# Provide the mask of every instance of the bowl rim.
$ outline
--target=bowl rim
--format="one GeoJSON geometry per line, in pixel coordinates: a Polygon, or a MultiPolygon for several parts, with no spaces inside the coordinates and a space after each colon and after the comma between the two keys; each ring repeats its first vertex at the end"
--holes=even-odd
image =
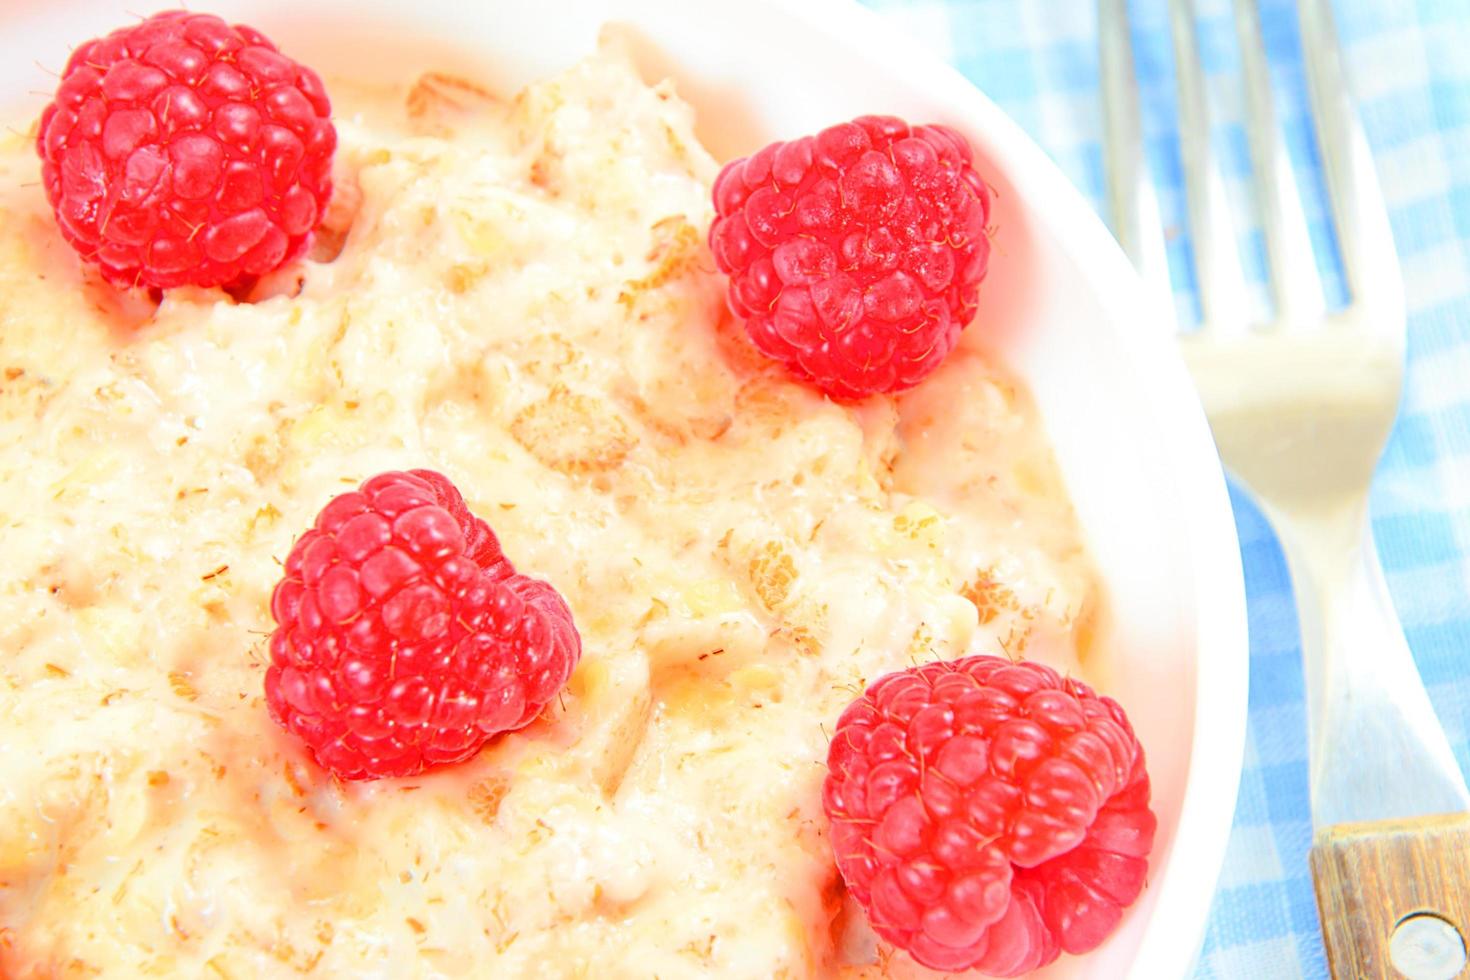
{"type": "Polygon", "coordinates": [[[1195,708],[1188,774],[1170,859],[1149,886],[1158,894],[1128,975],[1139,980],[1188,976],[1198,956],[1232,828],[1246,741],[1249,653],[1244,577],[1235,522],[1222,466],[1198,395],[1160,307],[1092,206],[1027,132],[957,69],[857,0],[772,0],[792,17],[850,44],[903,62],[911,81],[994,139],[988,156],[1003,169],[1040,224],[1068,230],[1059,243],[1082,267],[1094,270],[1092,283],[1104,308],[1138,310],[1139,329],[1118,331],[1127,356],[1150,381],[1144,394],[1190,513],[1188,554],[1194,579],[1196,617],[1195,708]]]}
{"type": "MultiPolygon", "coordinates": [[[[1140,980],[1187,976],[1197,958],[1230,836],[1246,740],[1249,656],[1244,578],[1232,507],[1207,420],[1157,299],[1150,294],[1092,206],[1027,132],[959,71],[880,14],[855,0],[764,0],[787,17],[868,57],[901,63],[910,82],[991,139],[988,157],[1002,168],[1040,226],[1067,230],[1056,245],[1091,274],[1089,284],[1103,309],[1134,311],[1137,328],[1116,331],[1125,356],[1149,382],[1142,393],[1187,513],[1187,555],[1194,588],[1195,636],[1194,720],[1184,792],[1168,860],[1149,884],[1154,902],[1127,975],[1140,980]]],[[[48,20],[64,12],[57,6],[22,0],[0,11],[0,20],[23,26],[34,17],[48,20]]]]}

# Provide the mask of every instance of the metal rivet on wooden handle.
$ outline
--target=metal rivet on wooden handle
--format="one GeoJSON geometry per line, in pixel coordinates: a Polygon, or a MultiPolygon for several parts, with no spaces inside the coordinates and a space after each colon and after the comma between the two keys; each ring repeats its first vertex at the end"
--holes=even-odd
{"type": "Polygon", "coordinates": [[[1334,825],[1319,833],[1311,854],[1311,865],[1329,965],[1335,980],[1459,980],[1470,977],[1466,955],[1470,937],[1470,814],[1453,814],[1371,823],[1334,825]]]}

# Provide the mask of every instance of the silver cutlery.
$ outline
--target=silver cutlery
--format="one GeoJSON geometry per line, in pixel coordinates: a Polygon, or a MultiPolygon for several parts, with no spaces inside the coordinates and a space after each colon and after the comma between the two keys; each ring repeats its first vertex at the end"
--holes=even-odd
{"type": "MultiPolygon", "coordinates": [[[[1406,326],[1403,287],[1386,211],[1366,140],[1349,95],[1329,0],[1299,0],[1298,10],[1313,119],[1349,298],[1346,309],[1327,312],[1291,164],[1277,125],[1256,0],[1234,2],[1254,190],[1265,241],[1273,312],[1265,323],[1250,322],[1230,210],[1211,145],[1204,73],[1199,59],[1194,0],[1170,0],[1189,229],[1202,316],[1199,329],[1178,336],[1226,466],[1257,498],[1282,541],[1296,592],[1308,699],[1310,791],[1315,836],[1311,864],[1328,958],[1334,977],[1444,980],[1465,975],[1470,918],[1470,793],[1424,689],[1386,589],[1368,517],[1369,483],[1395,418],[1402,384],[1406,326]]],[[[1161,317],[1172,317],[1161,225],[1143,154],[1126,0],[1100,0],[1099,13],[1110,201],[1117,238],[1152,288],[1161,317]]]]}

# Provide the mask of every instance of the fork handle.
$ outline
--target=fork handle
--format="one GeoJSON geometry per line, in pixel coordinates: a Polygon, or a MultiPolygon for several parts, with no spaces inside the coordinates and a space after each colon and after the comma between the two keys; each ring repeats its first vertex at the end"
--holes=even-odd
{"type": "Polygon", "coordinates": [[[1448,980],[1465,975],[1466,942],[1470,940],[1470,816],[1462,813],[1360,824],[1340,824],[1321,831],[1311,852],[1311,866],[1329,963],[1333,977],[1348,980],[1406,977],[1410,980],[1448,980]]]}
{"type": "Polygon", "coordinates": [[[1420,679],[1393,606],[1378,559],[1364,497],[1336,507],[1270,508],[1285,550],[1298,603],[1311,730],[1311,802],[1319,833],[1310,860],[1332,975],[1340,979],[1449,980],[1465,976],[1463,957],[1470,933],[1470,798],[1448,741],[1420,679]],[[1422,963],[1412,972],[1392,964],[1416,953],[1439,953],[1460,965],[1435,971],[1422,963]]]}

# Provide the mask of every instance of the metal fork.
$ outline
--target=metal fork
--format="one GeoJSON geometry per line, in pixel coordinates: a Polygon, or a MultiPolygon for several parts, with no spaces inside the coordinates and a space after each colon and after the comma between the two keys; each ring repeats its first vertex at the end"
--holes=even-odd
{"type": "MultiPolygon", "coordinates": [[[[1367,143],[1347,90],[1329,0],[1297,0],[1315,130],[1350,302],[1345,310],[1327,313],[1290,161],[1277,126],[1256,0],[1236,0],[1234,7],[1256,198],[1266,245],[1273,314],[1267,323],[1249,323],[1234,230],[1212,151],[1193,0],[1169,0],[1187,206],[1203,324],[1179,338],[1226,465],[1254,494],[1282,539],[1297,597],[1308,700],[1314,844],[1311,861],[1328,958],[1335,977],[1369,977],[1450,978],[1463,975],[1470,920],[1470,794],[1415,667],[1385,586],[1367,513],[1371,477],[1396,415],[1402,382],[1406,332],[1403,288],[1385,208],[1367,143]]],[[[1121,244],[1152,287],[1163,317],[1171,317],[1161,226],[1144,160],[1126,0],[1099,0],[1108,175],[1114,225],[1121,244]]]]}

